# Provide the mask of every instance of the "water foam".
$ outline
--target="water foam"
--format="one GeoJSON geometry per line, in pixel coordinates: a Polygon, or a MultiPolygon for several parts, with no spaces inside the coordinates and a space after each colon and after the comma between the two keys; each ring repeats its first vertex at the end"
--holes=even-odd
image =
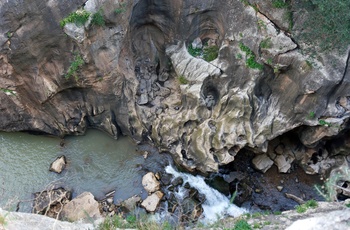
{"type": "Polygon", "coordinates": [[[230,201],[227,197],[216,190],[212,188],[206,184],[203,177],[199,176],[195,176],[185,173],[179,172],[170,165],[165,168],[166,173],[170,174],[174,176],[174,178],[179,177],[183,179],[184,183],[189,182],[190,186],[198,190],[199,193],[203,194],[206,198],[205,202],[202,205],[203,210],[203,214],[202,222],[206,223],[210,223],[218,220],[218,218],[221,218],[227,215],[235,217],[239,216],[247,212],[245,209],[240,208],[235,205],[230,203],[230,201]]]}

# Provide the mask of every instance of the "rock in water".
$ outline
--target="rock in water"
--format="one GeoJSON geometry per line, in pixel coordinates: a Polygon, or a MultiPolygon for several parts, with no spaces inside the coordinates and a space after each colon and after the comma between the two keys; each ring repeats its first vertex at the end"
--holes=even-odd
{"type": "Polygon", "coordinates": [[[152,193],[160,189],[160,183],[156,178],[153,172],[150,172],[143,176],[142,180],[142,184],[144,188],[148,193],[152,193]]]}
{"type": "Polygon", "coordinates": [[[70,221],[86,220],[90,220],[91,218],[96,219],[100,218],[101,216],[99,209],[99,205],[97,201],[95,200],[93,195],[89,192],[84,192],[72,200],[64,206],[61,215],[62,218],[67,219],[70,221]]]}
{"type": "Polygon", "coordinates": [[[154,212],[156,209],[160,201],[164,195],[161,191],[158,191],[148,196],[141,204],[141,206],[145,208],[146,210],[150,212],[154,212]]]}
{"type": "Polygon", "coordinates": [[[55,159],[55,161],[51,163],[50,168],[49,170],[53,172],[60,173],[65,169],[66,163],[66,159],[64,155],[61,156],[55,159]]]}

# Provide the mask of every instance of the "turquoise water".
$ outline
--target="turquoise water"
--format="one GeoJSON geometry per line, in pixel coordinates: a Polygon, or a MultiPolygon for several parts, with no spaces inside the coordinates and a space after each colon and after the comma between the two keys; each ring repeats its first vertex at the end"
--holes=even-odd
{"type": "Polygon", "coordinates": [[[143,173],[139,166],[145,162],[141,152],[136,151],[136,145],[130,138],[124,137],[116,140],[101,132],[96,130],[89,130],[85,136],[74,136],[66,137],[64,141],[65,145],[61,148],[60,144],[61,140],[53,137],[37,136],[24,133],[10,133],[0,132],[0,206],[4,208],[15,210],[19,200],[20,202],[20,211],[31,212],[32,193],[44,190],[44,189],[62,187],[73,190],[73,197],[85,191],[92,192],[97,199],[103,198],[104,194],[112,190],[116,190],[115,201],[121,201],[133,195],[141,193],[142,189],[141,181],[143,173]],[[65,155],[68,163],[66,168],[60,175],[49,171],[50,164],[59,156],[65,155]]]}

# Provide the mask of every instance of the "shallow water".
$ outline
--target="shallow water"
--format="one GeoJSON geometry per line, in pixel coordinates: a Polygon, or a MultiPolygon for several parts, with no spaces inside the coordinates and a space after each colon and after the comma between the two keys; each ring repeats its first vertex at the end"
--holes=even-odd
{"type": "MultiPolygon", "coordinates": [[[[64,147],[60,146],[60,139],[51,137],[30,135],[25,133],[8,133],[0,132],[0,206],[14,211],[19,200],[20,202],[20,211],[31,212],[31,205],[32,193],[55,187],[62,187],[73,190],[73,197],[85,191],[89,191],[98,199],[102,199],[106,193],[112,190],[116,190],[115,199],[116,202],[123,200],[133,195],[142,193],[142,189],[141,180],[144,173],[140,165],[145,163],[145,160],[135,144],[130,138],[124,137],[116,140],[101,132],[96,130],[89,130],[85,136],[74,136],[66,137],[64,141],[64,147]],[[59,156],[65,155],[68,163],[66,168],[60,175],[49,171],[50,164],[59,156]]],[[[147,167],[152,168],[152,164],[156,165],[158,162],[147,159],[147,167]]]]}

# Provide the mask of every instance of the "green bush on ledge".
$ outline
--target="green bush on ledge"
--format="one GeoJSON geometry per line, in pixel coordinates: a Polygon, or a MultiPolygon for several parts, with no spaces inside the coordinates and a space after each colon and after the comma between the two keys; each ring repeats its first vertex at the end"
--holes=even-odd
{"type": "Polygon", "coordinates": [[[60,26],[63,27],[68,23],[73,23],[80,26],[85,24],[88,20],[91,13],[84,10],[79,11],[73,12],[70,14],[65,18],[60,21],[60,26]]]}

